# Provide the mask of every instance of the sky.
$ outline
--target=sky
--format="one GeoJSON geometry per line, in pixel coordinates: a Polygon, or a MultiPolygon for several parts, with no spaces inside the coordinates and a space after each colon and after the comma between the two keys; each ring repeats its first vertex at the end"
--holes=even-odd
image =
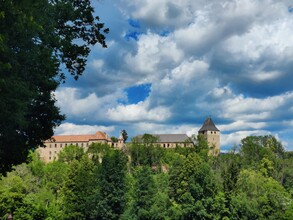
{"type": "Polygon", "coordinates": [[[153,134],[176,133],[196,134],[209,115],[221,132],[221,151],[227,151],[235,146],[239,146],[241,139],[251,135],[274,135],[288,151],[293,149],[293,2],[285,0],[208,0],[146,0],[142,1],[126,0],[92,0],[96,13],[110,30],[107,40],[108,49],[103,49],[99,44],[92,47],[84,74],[76,82],[72,77],[68,76],[65,84],[61,85],[55,93],[58,105],[67,118],[55,131],[55,135],[68,134],[91,134],[97,131],[104,131],[110,136],[118,137],[121,130],[125,128],[130,138],[139,134],[149,133],[153,134]]]}

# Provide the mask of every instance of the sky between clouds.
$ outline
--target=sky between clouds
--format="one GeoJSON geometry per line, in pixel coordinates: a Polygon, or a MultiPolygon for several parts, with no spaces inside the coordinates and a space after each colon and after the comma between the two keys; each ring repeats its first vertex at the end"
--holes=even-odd
{"type": "Polygon", "coordinates": [[[196,134],[207,116],[211,116],[216,125],[221,131],[221,147],[223,151],[239,144],[241,139],[249,135],[262,135],[271,134],[277,137],[288,150],[293,150],[293,11],[292,1],[282,0],[277,1],[271,0],[195,0],[148,0],[142,1],[122,0],[93,1],[97,14],[110,30],[107,39],[108,49],[103,49],[98,45],[92,48],[84,75],[76,82],[70,76],[55,94],[62,112],[67,115],[67,120],[55,130],[55,134],[81,134],[94,133],[99,130],[106,132],[111,136],[119,136],[120,130],[125,129],[130,137],[145,133],[179,133],[196,134]]]}

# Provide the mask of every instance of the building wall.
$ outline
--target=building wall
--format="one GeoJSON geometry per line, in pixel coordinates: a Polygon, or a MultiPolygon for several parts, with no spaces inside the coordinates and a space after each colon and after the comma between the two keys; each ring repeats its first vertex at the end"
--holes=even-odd
{"type": "Polygon", "coordinates": [[[201,133],[206,139],[210,148],[209,153],[209,155],[213,155],[215,156],[219,155],[220,151],[220,131],[206,131],[202,133],[201,133]]]}
{"type": "Polygon", "coordinates": [[[193,146],[192,143],[178,143],[166,142],[164,143],[158,143],[158,145],[164,148],[176,148],[176,146],[181,147],[189,147],[193,146]]]}
{"type": "Polygon", "coordinates": [[[64,149],[64,147],[71,145],[75,145],[83,148],[85,152],[92,143],[108,143],[108,141],[104,140],[94,140],[96,141],[80,142],[45,142],[44,145],[46,146],[42,147],[39,147],[37,150],[38,154],[39,152],[40,159],[47,163],[58,159],[58,155],[60,151],[64,149]]]}

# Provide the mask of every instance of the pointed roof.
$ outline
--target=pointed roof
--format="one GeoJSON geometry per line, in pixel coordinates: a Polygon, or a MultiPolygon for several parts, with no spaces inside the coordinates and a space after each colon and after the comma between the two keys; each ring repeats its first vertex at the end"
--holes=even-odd
{"type": "Polygon", "coordinates": [[[208,131],[219,131],[219,130],[215,125],[212,120],[211,117],[208,117],[205,121],[203,125],[200,129],[199,132],[208,131]]]}

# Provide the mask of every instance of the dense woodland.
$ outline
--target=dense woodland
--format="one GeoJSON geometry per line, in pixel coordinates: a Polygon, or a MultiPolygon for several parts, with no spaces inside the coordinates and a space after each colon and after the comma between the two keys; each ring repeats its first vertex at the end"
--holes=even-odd
{"type": "Polygon", "coordinates": [[[142,143],[134,142],[130,143],[122,150],[114,149],[102,144],[92,144],[86,153],[81,147],[69,146],[60,152],[58,161],[46,164],[39,160],[36,152],[31,152],[27,163],[15,166],[13,170],[0,180],[0,217],[5,220],[10,212],[15,219],[123,219],[127,220],[136,219],[278,219],[292,219],[293,213],[293,152],[285,152],[281,144],[273,136],[251,136],[242,140],[240,146],[227,154],[222,154],[217,157],[208,156],[208,146],[204,140],[200,140],[194,147],[169,149],[158,147],[148,142],[142,143]]]}

